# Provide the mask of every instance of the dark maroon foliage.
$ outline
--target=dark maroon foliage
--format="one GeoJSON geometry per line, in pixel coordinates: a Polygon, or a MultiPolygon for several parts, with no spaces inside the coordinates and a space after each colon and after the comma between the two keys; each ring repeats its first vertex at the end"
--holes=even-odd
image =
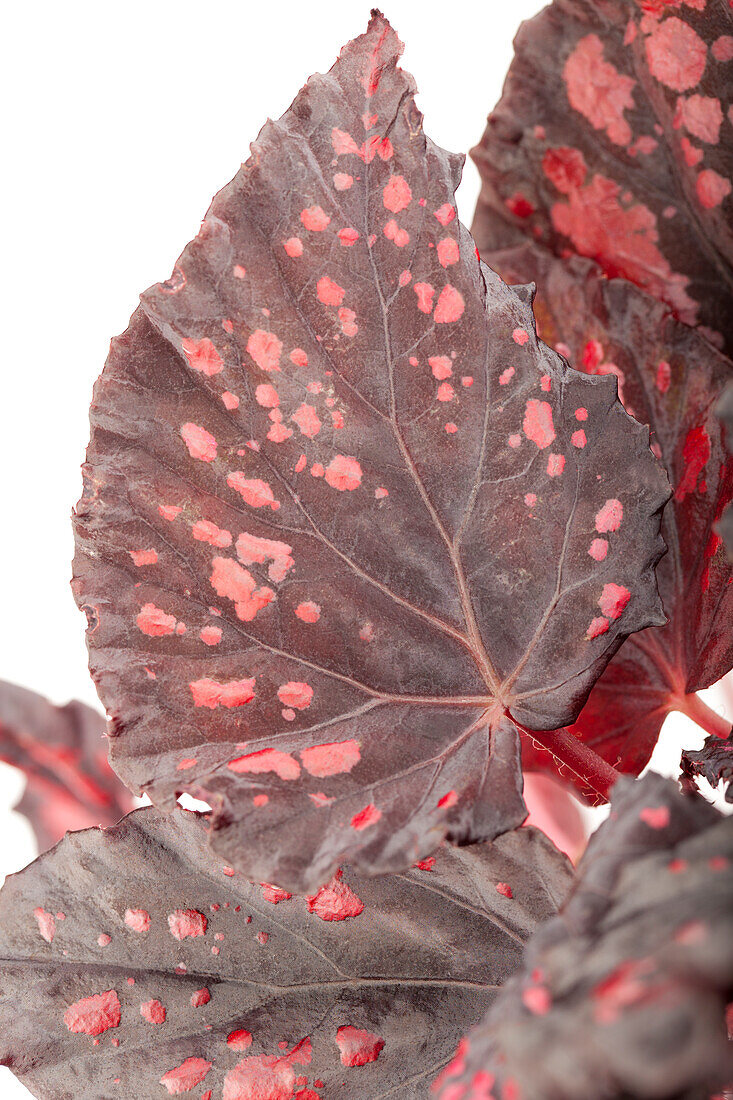
{"type": "Polygon", "coordinates": [[[607,275],[627,278],[669,305],[684,323],[701,326],[711,340],[733,351],[733,140],[731,110],[733,79],[733,21],[727,0],[558,0],[521,28],[501,101],[490,116],[482,142],[472,153],[482,174],[483,188],[472,231],[482,254],[513,243],[530,234],[562,256],[568,249],[597,260],[607,275]]]}
{"type": "Polygon", "coordinates": [[[133,799],[111,770],[107,758],[106,724],[103,715],[77,701],[57,707],[41,696],[15,685],[0,681],[0,759],[24,772],[27,784],[17,810],[27,817],[34,831],[40,852],[52,846],[69,830],[112,824],[132,808],[133,799]]]}
{"type": "MultiPolygon", "coordinates": [[[[727,385],[718,403],[716,410],[718,416],[723,424],[726,447],[729,454],[733,454],[733,379],[727,385]]],[[[728,504],[717,524],[717,529],[724,542],[729,558],[733,562],[733,504],[728,504]]]]}
{"type": "Polygon", "coordinates": [[[312,77],[280,122],[266,124],[243,170],[216,197],[196,238],[181,255],[170,280],[147,291],[125,334],[116,340],[94,396],[85,487],[76,518],[75,594],[88,617],[92,672],[111,720],[112,763],[125,782],[165,808],[185,789],[211,804],[214,850],[251,877],[302,890],[316,889],[344,860],[372,873],[401,869],[434,850],[441,838],[491,838],[524,820],[516,723],[541,731],[573,721],[595,679],[628,633],[663,622],[653,573],[660,554],[659,513],[668,495],[667,480],[648,448],[648,432],[623,412],[613,379],[578,375],[535,337],[532,309],[479,262],[453,207],[461,160],[437,148],[423,133],[411,78],[396,65],[402,46],[382,16],[374,14],[367,33],[346,47],[329,75],[312,77]],[[608,534],[614,553],[601,563],[589,551],[600,531],[608,534]]]}
{"type": "Polygon", "coordinates": [[[722,739],[711,735],[707,737],[701,750],[685,750],[682,754],[682,783],[687,790],[695,790],[695,777],[705,778],[715,789],[722,781],[724,785],[726,801],[733,803],[733,789],[730,785],[733,780],[733,733],[729,733],[728,738],[722,739]]]}
{"type": "Polygon", "coordinates": [[[323,1100],[331,1097],[370,1100],[389,1094],[404,1100],[426,1096],[429,1081],[450,1058],[461,1033],[479,1021],[501,983],[520,964],[523,945],[538,923],[556,912],[570,885],[570,866],[540,832],[523,827],[488,845],[442,848],[435,857],[401,875],[371,880],[346,869],[310,898],[293,897],[274,886],[250,884],[213,858],[197,817],[180,810],[168,817],[150,808],[132,813],[111,830],[77,833],[7,882],[0,895],[0,1058],[43,1100],[124,1096],[147,1100],[181,1092],[240,1100],[323,1100]]]}
{"type": "MultiPolygon", "coordinates": [[[[534,304],[540,335],[578,368],[595,375],[609,374],[616,378],[621,399],[629,413],[651,428],[651,448],[663,461],[675,492],[664,514],[662,532],[669,549],[656,570],[668,625],[639,632],[628,639],[601,676],[572,731],[617,768],[636,774],[647,764],[667,713],[677,708],[725,737],[726,726],[693,693],[718,681],[733,666],[733,567],[713,526],[733,494],[733,464],[728,456],[715,410],[718,397],[733,374],[733,365],[694,330],[674,320],[666,307],[624,280],[605,280],[594,263],[581,258],[558,259],[539,246],[527,244],[488,255],[489,262],[508,282],[536,282],[538,289],[534,304]]],[[[593,551],[610,563],[618,550],[607,536],[598,540],[593,551]]],[[[525,748],[525,764],[532,767],[547,761],[547,755],[525,748]]]]}
{"type": "Polygon", "coordinates": [[[725,1008],[733,993],[733,819],[724,818],[701,799],[683,796],[672,782],[651,775],[640,781],[620,780],[612,798],[611,817],[592,838],[569,900],[559,915],[542,927],[528,945],[523,966],[509,981],[482,1024],[463,1042],[438,1091],[441,1100],[568,1100],[647,1098],[657,1100],[702,1100],[733,1077],[733,1055],[725,1030],[725,1008]]]}

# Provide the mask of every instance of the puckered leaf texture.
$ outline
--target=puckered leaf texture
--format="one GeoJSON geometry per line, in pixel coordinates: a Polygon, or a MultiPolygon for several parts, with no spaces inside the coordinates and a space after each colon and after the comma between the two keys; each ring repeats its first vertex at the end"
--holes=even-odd
{"type": "Polygon", "coordinates": [[[472,154],[484,180],[472,232],[482,253],[515,243],[528,233],[561,255],[570,250],[598,261],[607,275],[627,278],[669,305],[686,324],[699,325],[711,340],[733,353],[733,96],[733,19],[727,0],[556,0],[519,30],[515,43],[516,54],[499,103],[489,117],[484,137],[472,154]]]}
{"type": "Polygon", "coordinates": [[[440,1100],[694,1100],[708,1100],[712,1092],[733,1078],[733,1056],[726,1032],[725,1011],[733,990],[733,818],[724,818],[700,798],[682,795],[673,782],[652,774],[637,782],[623,777],[614,788],[610,818],[592,838],[567,904],[530,940],[523,967],[506,985],[482,1024],[469,1035],[435,1087],[440,1100]]]}
{"type": "MultiPolygon", "coordinates": [[[[699,333],[675,320],[665,306],[623,279],[607,280],[593,262],[575,256],[560,260],[540,246],[528,243],[487,255],[487,259],[508,282],[536,282],[535,312],[541,337],[577,367],[593,375],[612,375],[617,379],[620,397],[628,412],[650,427],[652,449],[664,463],[675,493],[664,511],[662,531],[669,550],[656,569],[660,592],[670,622],[663,629],[647,629],[629,638],[601,675],[572,731],[619,770],[638,774],[648,761],[666,716],[671,710],[695,708],[689,694],[712,685],[733,666],[733,568],[714,525],[733,495],[733,467],[716,414],[716,401],[733,374],[733,365],[699,333]]],[[[607,563],[618,551],[607,533],[598,538],[590,551],[607,563]]],[[[525,766],[551,766],[546,752],[525,745],[525,766]]]]}
{"type": "Polygon", "coordinates": [[[41,852],[56,843],[67,830],[113,824],[133,807],[133,799],[111,769],[107,757],[106,724],[103,715],[77,701],[57,707],[38,694],[0,680],[0,759],[24,772],[27,783],[17,810],[29,819],[41,852]]]}
{"type": "Polygon", "coordinates": [[[311,897],[295,897],[267,883],[253,885],[213,858],[199,818],[180,809],[169,816],[151,808],[135,811],[112,828],[72,834],[22,872],[9,878],[0,895],[0,1057],[40,1100],[111,1100],[122,1095],[147,1100],[178,1094],[240,1100],[416,1099],[427,1094],[430,1079],[448,1061],[462,1032],[478,1022],[501,984],[519,966],[524,945],[538,924],[556,912],[572,882],[570,865],[539,831],[522,827],[491,844],[441,848],[436,857],[400,875],[374,879],[346,870],[311,897]]]}
{"type": "Polygon", "coordinates": [[[397,66],[402,44],[377,12],[364,35],[347,46],[328,75],[312,77],[281,120],[266,124],[239,174],[215,198],[198,237],[183,252],[169,281],[151,288],[112,352],[95,390],[84,494],[78,506],[75,593],[88,618],[91,667],[111,722],[112,764],[128,785],[166,807],[185,789],[212,805],[214,849],[253,878],[311,891],[345,860],[374,873],[400,869],[433,850],[443,836],[491,838],[524,819],[515,722],[551,730],[575,719],[589,688],[627,634],[663,620],[653,571],[660,554],[659,513],[668,493],[666,478],[648,449],[648,434],[617,403],[615,380],[578,375],[536,338],[531,308],[480,262],[453,205],[462,162],[425,137],[411,78],[397,66]],[[615,554],[598,562],[589,551],[599,531],[610,532],[615,554]]]}

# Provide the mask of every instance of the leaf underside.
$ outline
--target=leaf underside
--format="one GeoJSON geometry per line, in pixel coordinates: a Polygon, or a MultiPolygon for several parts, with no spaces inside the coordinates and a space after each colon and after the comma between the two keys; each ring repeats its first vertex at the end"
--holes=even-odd
{"type": "Polygon", "coordinates": [[[122,1095],[152,1100],[178,1093],[237,1100],[323,1100],[336,1096],[372,1100],[388,1095],[407,1100],[424,1096],[430,1080],[450,1057],[461,1034],[480,1019],[500,985],[520,963],[524,944],[539,923],[556,912],[571,883],[571,866],[539,831],[523,827],[490,844],[442,848],[435,859],[399,875],[374,880],[347,870],[311,898],[293,897],[272,886],[249,883],[213,858],[198,817],[179,809],[169,816],[148,807],[132,813],[113,828],[73,834],[5,884],[0,897],[0,1057],[40,1100],[112,1100],[122,1095]]]}
{"type": "Polygon", "coordinates": [[[733,1058],[725,1027],[725,1010],[733,991],[733,818],[724,818],[698,797],[683,796],[672,782],[651,774],[641,781],[620,780],[612,796],[612,817],[596,832],[578,869],[578,879],[563,911],[535,934],[527,949],[524,965],[505,986],[484,1020],[461,1045],[437,1092],[441,1100],[514,1100],[518,1097],[534,1100],[632,1100],[704,1100],[732,1078],[733,1058]]]}
{"type": "Polygon", "coordinates": [[[531,307],[480,262],[453,205],[462,162],[425,138],[411,78],[396,65],[402,47],[386,20],[375,13],[366,34],[346,47],[328,75],[312,77],[280,121],[266,124],[239,174],[215,197],[199,235],[180,256],[171,279],[146,291],[126,333],[116,340],[94,395],[85,487],[76,518],[75,595],[88,617],[92,672],[111,720],[111,762],[126,783],[167,808],[184,789],[212,806],[212,844],[222,857],[254,878],[311,891],[344,862],[375,873],[402,869],[434,849],[442,837],[490,839],[524,819],[515,723],[550,730],[574,720],[591,685],[627,634],[662,620],[653,572],[661,551],[658,515],[668,494],[666,479],[648,449],[648,432],[625,415],[613,379],[579,375],[536,339],[531,307]],[[588,552],[600,526],[614,525],[614,559],[599,564],[588,552]]]}
{"type": "MultiPolygon", "coordinates": [[[[657,567],[657,580],[669,625],[639,632],[625,642],[594,687],[572,731],[618,769],[638,775],[648,761],[667,713],[684,705],[683,695],[711,686],[733,667],[733,568],[714,526],[733,495],[733,468],[716,415],[716,402],[733,373],[733,365],[697,332],[673,319],[666,307],[624,280],[606,280],[593,262],[577,257],[558,259],[542,247],[527,243],[485,257],[507,282],[536,283],[535,313],[541,338],[564,355],[572,365],[591,374],[610,374],[617,379],[620,397],[628,412],[650,428],[651,447],[664,464],[675,493],[664,511],[662,533],[669,550],[657,567]]],[[[547,753],[525,743],[524,766],[551,766],[547,753]]],[[[608,560],[616,550],[605,535],[595,549],[608,560]]]]}
{"type": "Polygon", "coordinates": [[[77,701],[56,707],[42,696],[0,680],[0,759],[22,771],[27,781],[23,796],[16,809],[30,820],[40,852],[55,844],[67,830],[113,824],[133,807],[133,800],[111,769],[107,758],[106,725],[104,717],[96,711],[77,701]]]}
{"type": "Polygon", "coordinates": [[[598,261],[607,275],[627,278],[669,305],[685,324],[698,325],[719,346],[733,353],[733,168],[732,97],[733,21],[727,0],[696,0],[684,3],[658,0],[557,0],[520,29],[502,98],[490,116],[482,141],[472,152],[484,182],[472,230],[482,254],[520,242],[528,234],[560,255],[570,250],[598,261]]]}
{"type": "MultiPolygon", "coordinates": [[[[733,454],[733,380],[729,381],[716,409],[717,414],[723,426],[726,448],[729,455],[733,454]]],[[[718,522],[717,530],[723,540],[729,558],[733,563],[733,504],[728,504],[718,522]]]]}

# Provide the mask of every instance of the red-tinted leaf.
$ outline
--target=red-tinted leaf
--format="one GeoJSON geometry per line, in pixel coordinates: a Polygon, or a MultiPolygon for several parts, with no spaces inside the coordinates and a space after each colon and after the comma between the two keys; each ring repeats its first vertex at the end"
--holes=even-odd
{"type": "Polygon", "coordinates": [[[640,781],[620,780],[612,798],[612,816],[591,840],[578,872],[580,878],[561,913],[536,933],[526,951],[523,969],[511,978],[481,1025],[469,1035],[436,1090],[441,1100],[642,1100],[702,1100],[733,1077],[733,1054],[726,1035],[725,1012],[733,990],[733,818],[723,818],[701,799],[682,795],[671,781],[652,775],[640,781]]]}
{"type": "Polygon", "coordinates": [[[158,1100],[168,1092],[242,1100],[326,1100],[330,1097],[371,1100],[387,1095],[413,1100],[424,1095],[429,1081],[450,1057],[461,1033],[480,1019],[498,987],[520,963],[523,946],[537,924],[556,912],[572,881],[569,864],[538,831],[520,828],[493,844],[443,848],[428,864],[388,878],[367,879],[348,870],[331,884],[330,898],[274,897],[265,886],[250,884],[214,860],[196,816],[179,810],[169,817],[150,807],[133,813],[112,829],[75,834],[4,885],[0,899],[0,1057],[42,1100],[83,1100],[119,1096],[158,1100]],[[38,910],[56,920],[53,938],[39,932],[38,910]],[[511,884],[511,899],[495,888],[498,881],[511,884]]]}
{"type": "Polygon", "coordinates": [[[733,788],[730,784],[733,780],[733,732],[725,740],[713,735],[707,737],[700,751],[687,750],[683,751],[681,760],[682,774],[681,781],[688,790],[695,790],[695,777],[704,778],[714,789],[723,782],[725,789],[725,800],[733,804],[733,788]]]}
{"type": "Polygon", "coordinates": [[[107,759],[106,723],[102,715],[76,700],[60,707],[51,704],[47,699],[20,687],[0,681],[0,759],[24,772],[27,784],[17,810],[27,817],[34,831],[40,852],[51,847],[69,830],[85,828],[95,824],[112,825],[132,808],[133,800],[111,769],[107,759]]]}
{"type": "Polygon", "coordinates": [[[400,869],[431,852],[442,836],[490,838],[523,820],[514,720],[549,730],[574,718],[591,684],[627,633],[661,620],[653,568],[663,546],[657,530],[667,482],[647,448],[647,435],[616,402],[614,380],[577,375],[535,338],[531,308],[480,263],[452,205],[461,162],[425,139],[410,77],[396,66],[401,46],[384,18],[375,14],[366,34],[345,48],[330,74],[312,78],[280,122],[265,125],[249,162],[213,202],[200,235],[182,254],[172,279],[146,292],[127,332],[116,341],[95,392],[85,489],[77,515],[76,596],[88,615],[92,671],[112,720],[112,763],[127,783],[167,806],[183,788],[212,804],[215,848],[232,864],[287,889],[314,890],[344,859],[373,872],[400,869]],[[588,556],[598,516],[610,510],[619,517],[613,568],[588,556]],[[579,407],[588,410],[583,445],[575,437],[579,407]]]}
{"type": "MultiPolygon", "coordinates": [[[[717,414],[724,427],[725,443],[729,455],[733,453],[733,380],[728,383],[716,409],[717,414]]],[[[733,562],[733,505],[728,504],[717,524],[717,530],[723,539],[729,557],[733,562]]]]}
{"type": "Polygon", "coordinates": [[[733,142],[732,95],[733,22],[727,0],[557,0],[520,30],[502,99],[490,116],[482,142],[473,152],[483,178],[483,189],[472,232],[482,253],[516,242],[529,233],[562,255],[569,248],[598,261],[609,276],[624,276],[667,303],[685,323],[702,325],[707,335],[733,352],[733,142]]]}
{"type": "Polygon", "coordinates": [[[589,822],[584,818],[577,800],[564,785],[551,776],[537,772],[525,771],[523,794],[528,811],[526,824],[534,826],[544,832],[575,864],[585,850],[590,830],[589,822]]]}
{"type": "MultiPolygon", "coordinates": [[[[664,513],[662,532],[669,549],[657,570],[661,597],[670,622],[664,629],[649,629],[630,637],[602,674],[572,731],[617,768],[638,774],[649,759],[667,712],[679,708],[699,720],[697,701],[688,694],[712,685],[733,666],[733,570],[713,526],[733,494],[733,465],[727,457],[715,408],[718,396],[733,372],[733,365],[694,330],[674,320],[665,307],[624,280],[605,280],[592,262],[578,258],[559,260],[540,247],[529,244],[490,255],[489,260],[508,282],[537,282],[535,309],[542,338],[564,354],[573,365],[594,374],[613,374],[627,411],[651,428],[651,448],[662,458],[675,491],[664,513]]],[[[618,552],[613,533],[599,532],[593,551],[608,565],[618,552]]],[[[527,751],[526,766],[547,760],[546,754],[527,751]]]]}

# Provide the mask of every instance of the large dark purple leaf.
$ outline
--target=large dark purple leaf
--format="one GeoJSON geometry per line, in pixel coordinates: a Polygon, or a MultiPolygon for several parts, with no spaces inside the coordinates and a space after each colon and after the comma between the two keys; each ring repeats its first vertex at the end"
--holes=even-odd
{"type": "Polygon", "coordinates": [[[127,332],[116,340],[95,392],[85,485],[77,516],[76,597],[88,616],[92,671],[110,716],[113,766],[132,788],[169,807],[184,789],[210,802],[216,851],[251,877],[311,891],[344,860],[375,873],[400,869],[433,850],[443,836],[490,838],[524,819],[515,722],[550,730],[574,719],[591,685],[627,634],[662,620],[653,573],[661,550],[658,515],[668,493],[666,478],[648,450],[648,435],[617,403],[615,380],[577,375],[536,339],[531,308],[480,262],[453,205],[462,160],[437,148],[423,133],[411,78],[396,65],[402,45],[378,13],[363,36],[346,47],[329,75],[312,77],[279,123],[267,123],[241,172],[215,198],[196,240],[183,252],[169,281],[147,290],[127,332]],[[599,564],[587,552],[600,522],[614,525],[614,561],[599,564]]]}
{"type": "Polygon", "coordinates": [[[465,1040],[436,1090],[441,1100],[701,1100],[733,1078],[733,1049],[726,1035],[725,1012],[733,991],[733,818],[724,818],[700,798],[681,795],[673,782],[651,775],[640,781],[620,780],[613,795],[611,817],[592,839],[578,870],[579,878],[562,912],[537,932],[527,948],[523,968],[507,983],[481,1025],[465,1040]]]}
{"type": "MultiPolygon", "coordinates": [[[[665,628],[645,630],[630,637],[605,669],[572,731],[618,769],[638,774],[649,759],[665,717],[672,710],[681,710],[699,721],[715,720],[693,694],[719,680],[733,666],[733,568],[713,526],[733,494],[733,464],[727,454],[715,411],[717,399],[733,372],[733,365],[695,331],[673,319],[666,307],[624,280],[606,280],[592,262],[577,257],[560,260],[538,246],[527,244],[487,256],[507,282],[536,282],[538,290],[534,306],[542,339],[565,355],[572,364],[592,374],[612,374],[618,381],[619,393],[628,412],[651,428],[651,445],[665,465],[675,492],[664,513],[662,531],[669,550],[657,569],[660,592],[670,622],[665,628]]],[[[609,562],[618,551],[608,533],[599,537],[591,551],[609,562]]],[[[525,751],[526,766],[548,759],[541,750],[539,756],[525,751]]],[[[724,721],[718,720],[722,737],[727,732],[724,721]]]]}
{"type": "Polygon", "coordinates": [[[274,886],[250,884],[214,859],[196,816],[180,810],[168,817],[150,808],[134,812],[110,830],[75,833],[24,871],[9,878],[0,895],[0,1059],[42,1100],[93,1100],[123,1096],[154,1100],[177,1093],[234,1100],[307,1100],[376,1100],[387,1095],[404,1100],[425,1096],[429,1080],[448,1061],[461,1033],[480,1019],[502,983],[520,963],[524,944],[539,922],[554,914],[571,884],[570,865],[540,832],[523,827],[489,845],[441,848],[436,857],[400,875],[371,880],[347,870],[311,898],[292,897],[274,886]]]}
{"type": "Polygon", "coordinates": [[[557,0],[520,30],[502,98],[490,116],[482,142],[473,152],[484,182],[472,231],[482,254],[532,235],[561,255],[571,250],[597,260],[609,276],[624,276],[669,305],[684,323],[702,326],[707,335],[731,354],[733,347],[733,107],[733,17],[727,0],[557,0]]]}
{"type": "Polygon", "coordinates": [[[24,772],[27,786],[16,809],[27,817],[34,831],[40,852],[56,843],[67,830],[81,829],[97,824],[112,825],[133,807],[133,800],[109,766],[107,755],[106,722],[100,713],[75,700],[63,706],[55,706],[42,696],[12,684],[0,681],[0,759],[24,772]]]}

